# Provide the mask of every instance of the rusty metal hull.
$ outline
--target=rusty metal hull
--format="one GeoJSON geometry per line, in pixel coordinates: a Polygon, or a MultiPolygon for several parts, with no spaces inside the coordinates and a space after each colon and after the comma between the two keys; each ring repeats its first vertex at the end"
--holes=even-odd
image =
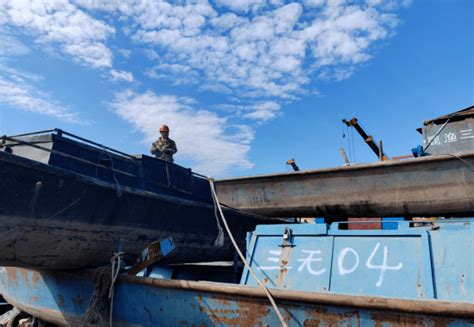
{"type": "MultiPolygon", "coordinates": [[[[235,326],[279,326],[278,319],[263,291],[252,287],[218,283],[169,280],[121,276],[115,287],[113,318],[115,326],[187,326],[191,325],[208,326],[222,325],[235,326]]],[[[425,301],[353,296],[273,290],[272,294],[281,310],[284,318],[290,326],[435,326],[465,326],[474,324],[474,304],[455,302],[425,301]]],[[[0,291],[9,303],[43,320],[62,325],[77,326],[82,325],[81,320],[93,291],[92,274],[84,273],[45,272],[15,268],[0,268],[0,291]]]]}
{"type": "Polygon", "coordinates": [[[474,212],[474,152],[445,155],[431,156],[400,161],[391,161],[345,167],[280,174],[227,179],[216,181],[216,187],[220,202],[232,207],[249,212],[276,217],[377,217],[404,216],[472,216],[474,212]]]}
{"type": "MultiPolygon", "coordinates": [[[[234,251],[230,241],[226,237],[223,246],[214,245],[218,232],[213,206],[205,203],[159,194],[122,186],[119,194],[117,185],[0,151],[0,265],[13,266],[24,266],[51,269],[72,269],[84,267],[94,267],[108,264],[113,253],[119,250],[126,252],[126,262],[133,263],[144,248],[151,242],[171,236],[177,248],[166,260],[170,262],[183,262],[232,260],[234,251]]],[[[246,232],[254,229],[257,224],[268,223],[265,219],[228,209],[227,213],[231,226],[243,249],[246,232]]]]}

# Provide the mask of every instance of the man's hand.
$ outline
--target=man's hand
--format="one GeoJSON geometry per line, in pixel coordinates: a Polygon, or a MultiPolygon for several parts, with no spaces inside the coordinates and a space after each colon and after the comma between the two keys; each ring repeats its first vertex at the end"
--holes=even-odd
{"type": "Polygon", "coordinates": [[[160,155],[160,151],[156,145],[156,144],[157,143],[153,142],[150,149],[150,153],[154,155],[160,155]]]}

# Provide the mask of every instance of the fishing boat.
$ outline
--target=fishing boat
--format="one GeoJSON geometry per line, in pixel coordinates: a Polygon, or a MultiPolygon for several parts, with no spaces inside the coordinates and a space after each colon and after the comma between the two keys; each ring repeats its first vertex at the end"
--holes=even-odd
{"type": "MultiPolygon", "coordinates": [[[[363,130],[359,132],[379,156],[382,161],[366,164],[347,164],[341,167],[225,179],[216,181],[216,188],[221,202],[229,206],[248,212],[275,217],[323,217],[341,219],[347,217],[421,217],[426,216],[471,217],[474,212],[474,105],[455,112],[425,121],[422,128],[416,129],[423,137],[421,145],[411,151],[414,155],[398,157],[405,159],[388,158],[384,153],[363,130]]],[[[353,118],[350,124],[356,124],[357,120],[353,118]]]]}
{"type": "MultiPolygon", "coordinates": [[[[97,266],[108,264],[114,253],[123,253],[126,263],[134,263],[144,247],[164,237],[172,237],[177,249],[166,259],[170,262],[183,262],[232,260],[234,251],[227,237],[223,233],[215,212],[208,180],[181,166],[144,155],[132,156],[58,129],[1,138],[0,159],[0,265],[31,267],[46,269],[72,269],[97,266]]],[[[239,246],[244,247],[246,232],[253,230],[256,225],[268,223],[268,219],[226,208],[226,215],[231,229],[239,241],[239,246]]]]}

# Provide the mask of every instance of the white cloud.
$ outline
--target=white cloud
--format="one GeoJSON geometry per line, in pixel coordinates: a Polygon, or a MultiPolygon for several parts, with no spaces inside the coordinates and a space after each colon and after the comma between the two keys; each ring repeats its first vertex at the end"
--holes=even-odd
{"type": "Polygon", "coordinates": [[[131,50],[127,49],[120,49],[116,51],[122,56],[127,59],[129,58],[132,52],[131,50]]]}
{"type": "Polygon", "coordinates": [[[255,0],[237,1],[217,0],[211,4],[207,2],[188,3],[160,2],[145,0],[133,0],[125,5],[118,1],[79,0],[80,5],[91,10],[102,10],[134,22],[130,33],[134,41],[149,47],[149,58],[159,62],[147,75],[156,78],[168,78],[172,81],[178,79],[174,84],[195,83],[197,73],[202,84],[221,85],[233,91],[236,96],[259,97],[269,101],[280,99],[295,99],[306,92],[305,88],[312,78],[320,76],[332,76],[339,81],[341,74],[330,74],[326,72],[339,69],[340,65],[351,66],[344,70],[354,72],[356,65],[370,59],[374,42],[387,38],[392,32],[398,21],[387,6],[389,0],[373,3],[334,1],[308,1],[286,4],[281,1],[259,1],[255,0]],[[171,70],[159,65],[164,64],[185,66],[187,70],[171,70]]]}
{"type": "Polygon", "coordinates": [[[112,65],[112,53],[105,44],[106,39],[115,32],[114,28],[109,26],[100,20],[94,18],[80,10],[74,5],[65,0],[45,1],[18,1],[0,0],[0,24],[6,24],[22,28],[26,31],[34,34],[38,43],[57,44],[62,52],[70,56],[78,62],[94,68],[110,68],[112,65]]]}
{"type": "Polygon", "coordinates": [[[24,55],[30,52],[29,48],[24,44],[15,38],[10,35],[1,33],[1,30],[0,32],[0,57],[3,56],[11,56],[24,55]]]}
{"type": "Polygon", "coordinates": [[[24,1],[0,0],[0,23],[19,27],[36,35],[37,42],[58,46],[61,51],[81,63],[94,68],[107,69],[113,80],[134,81],[133,76],[112,68],[113,54],[106,43],[115,33],[115,27],[108,25],[115,19],[122,22],[124,33],[134,41],[146,46],[149,59],[155,61],[152,67],[145,68],[144,72],[150,77],[160,79],[167,78],[175,85],[201,83],[200,90],[205,90],[205,85],[216,86],[239,97],[259,98],[265,101],[280,101],[284,99],[295,99],[304,94],[311,79],[317,78],[341,80],[356,71],[357,65],[371,58],[374,43],[390,36],[398,22],[393,12],[402,5],[390,0],[368,0],[364,2],[309,0],[287,4],[283,1],[250,0],[234,1],[229,0],[172,2],[148,0],[137,0],[123,1],[77,0],[72,3],[66,0],[28,2],[24,1]],[[96,16],[97,11],[107,12],[107,24],[96,16]]]}
{"type": "Polygon", "coordinates": [[[233,112],[238,116],[254,120],[260,123],[268,121],[280,115],[281,106],[278,102],[272,101],[266,101],[262,102],[233,104],[220,104],[214,107],[226,112],[233,112]]]}
{"type": "Polygon", "coordinates": [[[246,13],[250,10],[257,10],[265,6],[267,1],[265,0],[237,0],[239,1],[233,0],[216,0],[216,5],[226,7],[234,11],[242,12],[246,13]]]}
{"type": "Polygon", "coordinates": [[[175,85],[190,84],[194,84],[198,82],[199,78],[199,74],[195,71],[189,66],[184,65],[176,63],[174,64],[163,63],[145,71],[145,74],[149,77],[155,79],[169,79],[169,76],[173,76],[172,84],[175,85]]]}
{"type": "Polygon", "coordinates": [[[31,51],[27,46],[16,38],[4,32],[0,31],[0,103],[21,110],[51,117],[67,123],[82,124],[89,124],[90,122],[80,117],[79,114],[71,110],[69,106],[65,105],[54,99],[47,93],[38,88],[35,83],[42,81],[43,77],[38,75],[22,71],[13,67],[8,63],[12,57],[26,55],[31,51]]]}
{"type": "MultiPolygon", "coordinates": [[[[174,127],[172,132],[178,142],[179,151],[178,158],[191,161],[197,169],[206,172],[225,172],[229,167],[248,168],[252,166],[247,157],[254,131],[247,125],[235,124],[230,120],[236,117],[260,123],[269,121],[281,114],[282,106],[317,88],[311,81],[320,79],[338,81],[349,77],[356,72],[358,67],[374,55],[374,45],[392,35],[397,25],[396,10],[410,1],[406,0],[401,5],[392,0],[347,1],[339,0],[305,0],[293,3],[277,0],[216,0],[212,1],[98,0],[15,1],[0,0],[0,23],[32,36],[39,46],[55,49],[83,65],[96,69],[113,81],[134,82],[140,74],[114,68],[112,48],[123,59],[130,55],[129,50],[121,50],[123,45],[109,48],[108,43],[114,41],[116,23],[123,30],[119,34],[133,42],[147,58],[142,67],[142,73],[154,79],[168,79],[171,87],[189,83],[199,92],[209,91],[225,94],[231,102],[220,106],[226,110],[223,117],[206,110],[199,110],[191,98],[126,91],[118,95],[111,106],[117,114],[145,134],[148,142],[156,136],[156,127],[165,121],[174,127]]],[[[24,110],[41,112],[40,105],[45,108],[43,113],[62,119],[76,119],[69,108],[62,106],[37,89],[29,78],[5,76],[1,79],[5,103],[20,105],[24,110]]],[[[28,50],[17,44],[16,50],[8,50],[19,54],[28,50]]]]}
{"type": "Polygon", "coordinates": [[[0,103],[25,111],[32,112],[54,118],[68,123],[85,124],[91,123],[81,118],[78,114],[74,112],[67,106],[55,100],[48,94],[35,87],[32,82],[40,80],[41,77],[22,72],[5,65],[0,65],[0,103]]]}
{"type": "Polygon", "coordinates": [[[129,72],[112,69],[111,71],[110,69],[110,76],[113,81],[122,81],[133,82],[134,80],[133,74],[129,72]]]}
{"type": "Polygon", "coordinates": [[[111,105],[113,111],[117,113],[119,117],[129,122],[139,131],[145,135],[145,141],[149,144],[158,137],[158,129],[161,124],[165,123],[169,125],[171,130],[170,137],[177,142],[178,152],[175,158],[180,162],[184,160],[189,161],[192,167],[198,172],[210,175],[221,175],[230,169],[245,169],[253,166],[246,157],[250,148],[249,144],[253,138],[253,131],[246,125],[232,125],[227,120],[210,111],[197,109],[195,100],[189,98],[166,95],[159,95],[149,92],[139,94],[128,91],[117,94],[115,101],[111,105]]]}
{"type": "Polygon", "coordinates": [[[199,91],[208,91],[216,93],[227,94],[231,94],[233,91],[228,87],[224,85],[216,83],[206,83],[208,84],[204,84],[199,87],[199,91]]]}
{"type": "Polygon", "coordinates": [[[277,116],[279,110],[281,109],[281,105],[275,102],[271,101],[266,102],[258,103],[251,106],[251,107],[247,108],[250,112],[245,114],[244,117],[252,119],[259,121],[267,121],[277,116]]]}

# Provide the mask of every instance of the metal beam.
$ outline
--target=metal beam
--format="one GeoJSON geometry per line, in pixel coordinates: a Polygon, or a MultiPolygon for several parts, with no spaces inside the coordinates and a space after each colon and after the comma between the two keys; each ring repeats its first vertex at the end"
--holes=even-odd
{"type": "Polygon", "coordinates": [[[216,181],[216,189],[221,203],[242,210],[274,217],[299,217],[303,216],[334,217],[434,216],[474,216],[474,152],[433,156],[397,161],[393,160],[375,163],[318,170],[237,178],[216,181]]]}

